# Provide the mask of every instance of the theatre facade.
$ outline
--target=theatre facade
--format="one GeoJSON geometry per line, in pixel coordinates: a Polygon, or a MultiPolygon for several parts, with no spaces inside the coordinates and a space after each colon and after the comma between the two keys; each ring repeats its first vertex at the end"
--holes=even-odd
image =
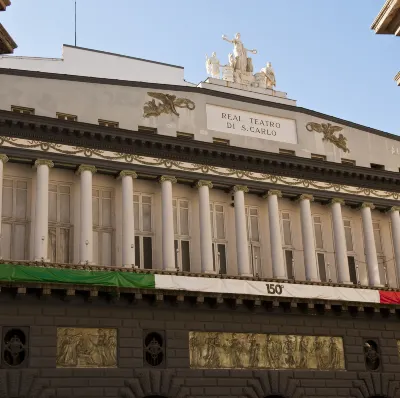
{"type": "Polygon", "coordinates": [[[0,136],[1,222],[0,309],[1,340],[0,397],[173,397],[325,398],[341,396],[359,398],[400,397],[400,201],[400,140],[397,136],[300,107],[285,93],[276,89],[276,78],[271,63],[255,73],[252,61],[238,34],[232,39],[222,37],[234,46],[225,66],[214,53],[205,60],[209,77],[198,85],[186,82],[181,67],[64,45],[62,59],[0,57],[0,136]]]}

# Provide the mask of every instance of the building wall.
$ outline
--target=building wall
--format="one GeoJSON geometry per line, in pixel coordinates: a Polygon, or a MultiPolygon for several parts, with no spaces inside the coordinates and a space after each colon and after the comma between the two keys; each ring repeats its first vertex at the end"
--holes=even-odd
{"type": "MultiPolygon", "coordinates": [[[[69,397],[109,397],[134,396],[139,398],[155,395],[174,397],[255,397],[264,398],[272,393],[287,398],[371,397],[376,395],[390,398],[399,397],[400,365],[397,348],[397,341],[400,337],[400,328],[396,317],[382,319],[380,314],[351,316],[345,311],[340,314],[302,314],[298,312],[284,313],[282,307],[268,313],[264,307],[251,311],[243,306],[233,309],[223,305],[213,309],[206,305],[195,306],[186,301],[174,306],[165,302],[155,306],[141,300],[133,304],[122,298],[119,302],[111,303],[101,297],[91,303],[86,302],[81,296],[70,297],[70,301],[63,301],[54,295],[39,299],[36,294],[21,296],[17,302],[3,289],[0,298],[0,323],[4,329],[10,327],[29,327],[29,355],[28,368],[13,370],[14,378],[4,380],[8,387],[18,382],[17,374],[26,379],[28,375],[35,375],[37,385],[42,385],[44,396],[69,397]],[[189,331],[218,331],[246,333],[317,335],[343,337],[346,371],[268,370],[202,370],[190,369],[189,354],[189,331]],[[118,328],[118,369],[86,369],[56,368],[57,342],[56,337],[57,327],[118,328]],[[143,356],[143,340],[145,331],[165,331],[166,341],[166,361],[160,369],[147,368],[143,356]],[[365,340],[377,341],[381,358],[381,369],[376,372],[367,372],[364,360],[363,347],[365,340]],[[142,394],[122,395],[121,389],[141,385],[142,394]]],[[[21,381],[21,386],[30,381],[21,381]]],[[[4,374],[4,368],[0,373],[1,378],[4,374]]]]}
{"type": "Polygon", "coordinates": [[[0,57],[0,68],[6,68],[24,70],[38,71],[68,75],[73,75],[104,78],[121,80],[134,81],[155,82],[167,84],[190,85],[184,79],[184,70],[182,67],[153,62],[131,57],[127,57],[98,51],[93,51],[72,46],[64,45],[61,59],[55,58],[23,57],[0,57]]]}
{"type": "Polygon", "coordinates": [[[345,153],[328,141],[323,141],[323,134],[306,131],[306,124],[310,122],[327,123],[327,121],[298,112],[223,98],[205,94],[182,92],[175,92],[134,87],[79,82],[6,75],[0,75],[0,109],[10,110],[11,105],[23,106],[34,108],[37,115],[51,117],[55,117],[57,112],[78,115],[78,121],[94,124],[98,124],[98,118],[119,122],[120,129],[137,130],[139,126],[155,127],[160,135],[176,136],[177,131],[191,133],[197,141],[211,142],[215,138],[229,139],[232,146],[275,152],[281,149],[295,150],[296,156],[308,158],[313,154],[325,155],[328,161],[339,162],[344,158],[355,160],[358,166],[369,167],[371,163],[384,165],[386,170],[398,172],[400,165],[400,141],[344,126],[343,134],[348,140],[349,153],[345,153]],[[207,126],[206,103],[241,110],[295,120],[297,128],[298,144],[292,144],[208,130],[207,126]],[[163,114],[158,117],[143,118],[143,105],[152,98],[146,94],[150,91],[159,91],[175,95],[179,98],[188,98],[195,102],[197,108],[193,111],[179,107],[180,116],[163,114]]]}
{"type": "MultiPolygon", "coordinates": [[[[187,185],[179,184],[173,184],[173,196],[177,198],[188,199],[190,203],[189,218],[190,216],[191,272],[201,272],[200,255],[199,214],[197,189],[187,185]]],[[[96,173],[93,177],[93,187],[111,188],[113,192],[113,226],[115,230],[113,247],[115,252],[113,265],[122,266],[122,210],[121,181],[113,176],[96,173]]],[[[134,191],[153,195],[152,220],[154,234],[153,253],[153,269],[162,269],[162,258],[161,185],[156,181],[150,181],[139,179],[134,181],[134,191]]],[[[80,200],[80,179],[73,171],[53,168],[50,171],[50,182],[63,182],[71,185],[71,217],[73,224],[73,253],[72,262],[79,263],[80,200]]],[[[210,189],[210,201],[223,204],[225,212],[225,225],[227,248],[227,270],[230,275],[238,275],[236,252],[236,235],[233,202],[231,194],[218,189],[210,189]]],[[[253,194],[245,194],[245,205],[258,207],[259,212],[258,223],[260,232],[261,252],[261,277],[272,277],[272,272],[267,203],[265,199],[253,194]]],[[[296,276],[297,280],[305,280],[305,274],[302,245],[299,204],[295,201],[284,198],[279,200],[280,212],[290,212],[296,276]]],[[[36,171],[30,166],[7,162],[4,167],[4,178],[20,178],[27,179],[29,183],[30,211],[30,254],[29,259],[34,260],[33,247],[36,188],[36,171]]],[[[354,247],[354,255],[359,266],[360,280],[362,284],[368,285],[366,261],[364,253],[364,245],[361,214],[359,210],[343,206],[343,217],[351,221],[354,247]]],[[[325,256],[325,261],[330,264],[331,279],[337,282],[331,214],[330,207],[316,203],[311,203],[312,214],[320,216],[322,221],[325,256]]],[[[390,286],[394,287],[398,286],[396,275],[389,215],[378,211],[373,211],[373,220],[379,222],[383,248],[386,261],[390,286]]],[[[275,234],[283,231],[274,231],[275,234]]]]}

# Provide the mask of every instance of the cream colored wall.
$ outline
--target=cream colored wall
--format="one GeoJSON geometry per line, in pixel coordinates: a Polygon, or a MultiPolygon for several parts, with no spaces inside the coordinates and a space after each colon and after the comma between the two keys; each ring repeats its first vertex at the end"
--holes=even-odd
{"type": "Polygon", "coordinates": [[[345,126],[342,132],[348,140],[349,153],[345,153],[328,141],[323,141],[323,134],[306,131],[306,124],[310,122],[338,124],[297,112],[197,93],[175,92],[133,87],[35,78],[7,75],[0,75],[0,109],[9,110],[14,105],[34,108],[37,115],[55,117],[57,112],[69,113],[78,116],[78,121],[98,125],[98,119],[118,121],[122,129],[137,130],[138,126],[156,127],[160,135],[176,136],[176,132],[180,131],[194,134],[196,140],[207,142],[211,142],[214,137],[228,139],[233,146],[275,152],[284,149],[294,150],[297,156],[309,158],[312,153],[326,155],[328,161],[341,162],[342,158],[354,159],[359,166],[370,167],[370,163],[383,164],[387,170],[398,172],[400,165],[400,141],[395,140],[345,126]],[[297,128],[298,144],[290,144],[208,130],[207,128],[206,103],[272,116],[295,119],[297,128]],[[179,98],[189,98],[195,102],[197,108],[193,111],[178,108],[180,116],[163,114],[158,117],[143,118],[143,107],[145,103],[151,99],[146,92],[157,91],[175,95],[179,98]]]}
{"type": "MultiPolygon", "coordinates": [[[[201,272],[200,256],[199,215],[197,189],[186,185],[173,184],[173,196],[188,199],[190,204],[191,271],[196,272],[201,272]]],[[[154,199],[153,212],[153,229],[154,233],[153,256],[153,268],[162,269],[161,188],[159,182],[138,179],[134,181],[134,191],[153,195],[154,199]]],[[[113,188],[114,197],[113,206],[115,233],[114,242],[115,266],[122,266],[121,241],[122,236],[121,187],[121,181],[111,176],[98,174],[93,175],[93,187],[113,188]]],[[[210,200],[225,204],[225,221],[227,244],[228,274],[237,275],[235,222],[231,194],[213,188],[210,192],[210,200]]],[[[77,263],[79,259],[79,246],[80,212],[79,208],[80,182],[79,177],[72,171],[53,168],[50,172],[50,181],[69,183],[72,188],[72,201],[71,212],[74,228],[73,262],[77,263]]],[[[261,244],[261,257],[262,277],[272,277],[272,269],[270,257],[268,214],[266,200],[251,194],[245,194],[245,204],[259,207],[259,224],[261,244]]],[[[291,214],[292,232],[296,276],[298,280],[305,280],[299,207],[297,202],[283,198],[279,200],[280,211],[287,211],[291,214]]],[[[29,180],[30,196],[30,259],[33,259],[33,245],[35,214],[36,171],[29,166],[11,163],[5,163],[4,172],[4,177],[17,177],[29,180]]],[[[365,260],[361,215],[359,210],[343,206],[343,218],[351,220],[354,246],[354,254],[359,265],[360,277],[362,284],[367,285],[367,274],[365,260]]],[[[326,263],[330,264],[332,281],[337,281],[331,213],[329,206],[312,203],[311,208],[313,215],[320,215],[322,219],[323,229],[324,248],[326,253],[326,263]]],[[[380,223],[383,248],[387,263],[390,286],[397,286],[389,215],[373,210],[373,220],[380,223]]]]}

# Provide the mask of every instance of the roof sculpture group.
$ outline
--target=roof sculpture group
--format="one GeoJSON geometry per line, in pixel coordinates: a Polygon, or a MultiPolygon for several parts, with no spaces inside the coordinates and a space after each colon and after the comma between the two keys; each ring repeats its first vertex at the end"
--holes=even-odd
{"type": "Polygon", "coordinates": [[[257,87],[267,89],[275,89],[276,83],[275,74],[271,62],[267,63],[265,68],[262,68],[258,73],[253,74],[254,69],[253,67],[252,58],[248,57],[248,53],[257,54],[257,50],[253,49],[247,49],[242,42],[240,33],[237,33],[232,40],[228,39],[224,34],[221,39],[233,44],[233,53],[230,53],[228,57],[228,65],[222,65],[218,59],[215,52],[212,53],[211,57],[206,56],[206,66],[207,72],[212,78],[221,79],[221,70],[222,72],[222,79],[226,81],[254,87],[257,87]]]}

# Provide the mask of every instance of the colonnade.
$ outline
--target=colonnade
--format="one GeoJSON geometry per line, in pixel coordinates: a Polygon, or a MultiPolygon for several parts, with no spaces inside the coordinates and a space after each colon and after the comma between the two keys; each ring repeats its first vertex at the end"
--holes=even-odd
{"type": "MultiPolygon", "coordinates": [[[[37,174],[34,236],[34,257],[36,261],[48,261],[48,204],[49,172],[54,165],[52,161],[40,159],[34,162],[37,174]]],[[[80,177],[80,206],[79,259],[81,264],[92,264],[93,258],[92,179],[97,167],[89,165],[81,165],[76,172],[80,177]]],[[[123,266],[130,267],[135,263],[135,252],[133,199],[135,172],[125,169],[119,173],[122,189],[122,258],[123,266]]],[[[167,270],[175,270],[175,260],[173,214],[173,184],[177,182],[175,177],[161,176],[159,180],[161,185],[162,207],[162,269],[167,270]]],[[[201,269],[202,273],[214,273],[212,242],[212,231],[210,215],[210,196],[209,191],[213,186],[210,181],[201,180],[196,183],[199,197],[199,214],[201,269]]],[[[279,190],[269,190],[264,197],[267,203],[270,233],[271,258],[274,278],[283,279],[287,277],[283,254],[279,210],[279,199],[283,196],[279,190]]],[[[242,276],[252,276],[249,258],[245,208],[245,194],[249,191],[245,185],[235,185],[232,190],[234,201],[237,261],[238,273],[242,276]]],[[[319,278],[316,257],[316,252],[311,209],[312,195],[304,194],[299,196],[301,230],[306,280],[318,282],[319,278]]],[[[333,231],[338,279],[339,283],[350,283],[350,278],[342,210],[344,200],[335,198],[330,203],[333,225],[333,231]]],[[[362,220],[367,268],[370,286],[381,286],[385,282],[380,279],[371,212],[375,207],[372,203],[365,202],[360,206],[362,220]]],[[[400,275],[400,207],[391,207],[390,212],[393,243],[398,274],[400,275]]],[[[0,183],[3,178],[3,167],[8,159],[6,155],[0,155],[0,183]]],[[[0,184],[0,215],[2,207],[2,184],[0,184]]]]}

